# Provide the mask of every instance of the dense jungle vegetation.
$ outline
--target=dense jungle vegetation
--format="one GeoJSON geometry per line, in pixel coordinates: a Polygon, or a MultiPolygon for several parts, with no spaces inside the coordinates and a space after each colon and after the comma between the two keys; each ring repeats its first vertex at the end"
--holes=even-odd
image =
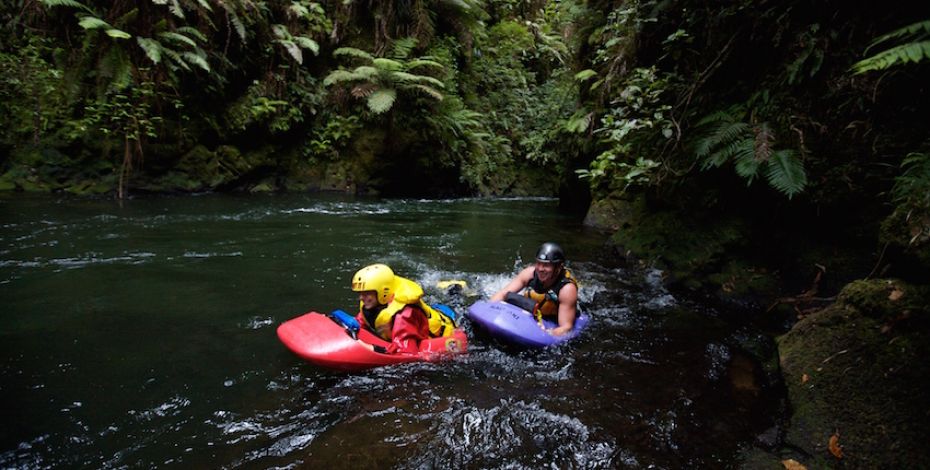
{"type": "MultiPolygon", "coordinates": [[[[588,210],[587,223],[612,230],[619,252],[665,269],[670,283],[794,321],[829,303],[851,280],[882,278],[923,286],[930,277],[930,7],[920,2],[893,5],[867,1],[525,0],[339,0],[335,1],[179,0],[16,0],[0,5],[0,103],[0,190],[126,195],[147,192],[336,190],[392,196],[559,195],[567,206],[588,210]]],[[[926,327],[926,301],[882,316],[926,327]]],[[[909,288],[897,283],[874,294],[900,298],[909,288]]]]}

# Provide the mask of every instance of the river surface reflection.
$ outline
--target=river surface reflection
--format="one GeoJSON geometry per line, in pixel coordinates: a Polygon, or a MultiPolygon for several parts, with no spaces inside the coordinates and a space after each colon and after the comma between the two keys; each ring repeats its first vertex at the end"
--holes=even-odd
{"type": "Polygon", "coordinates": [[[38,197],[0,198],[0,296],[3,308],[0,455],[0,467],[315,468],[690,468],[734,466],[736,453],[773,424],[776,398],[759,385],[759,369],[738,346],[758,333],[720,321],[712,309],[675,297],[662,288],[658,272],[629,270],[607,264],[605,235],[583,228],[578,216],[558,212],[555,199],[384,200],[325,195],[249,196],[209,195],[197,197],[152,197],[125,201],[38,197]],[[353,309],[357,301],[348,279],[360,266],[381,261],[424,286],[431,300],[453,305],[459,313],[503,286],[516,270],[530,262],[538,244],[549,240],[561,242],[581,283],[581,300],[592,317],[592,325],[574,342],[544,351],[517,351],[465,326],[470,335],[470,354],[447,363],[392,366],[354,374],[328,372],[303,363],[277,342],[275,326],[308,310],[353,309]],[[468,281],[469,289],[461,293],[443,292],[436,283],[452,279],[468,281]]]}

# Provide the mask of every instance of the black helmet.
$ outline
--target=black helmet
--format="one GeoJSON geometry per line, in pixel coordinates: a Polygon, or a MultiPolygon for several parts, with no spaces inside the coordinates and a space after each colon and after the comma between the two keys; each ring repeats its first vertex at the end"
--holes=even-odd
{"type": "Polygon", "coordinates": [[[548,242],[541,245],[536,254],[536,260],[540,262],[549,263],[565,263],[565,256],[563,250],[557,243],[548,242]]]}

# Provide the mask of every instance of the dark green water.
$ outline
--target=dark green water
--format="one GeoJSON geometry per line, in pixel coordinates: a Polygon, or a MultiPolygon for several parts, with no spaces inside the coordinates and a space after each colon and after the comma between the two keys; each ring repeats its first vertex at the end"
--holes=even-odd
{"type": "Polygon", "coordinates": [[[750,383],[758,373],[733,344],[753,332],[728,326],[707,309],[673,297],[661,288],[656,272],[632,272],[605,264],[603,235],[583,228],[578,217],[560,213],[554,200],[473,200],[439,201],[356,199],[332,196],[213,196],[134,199],[121,205],[113,201],[21,197],[0,199],[0,291],[2,324],[0,467],[166,468],[306,467],[371,468],[665,468],[734,466],[736,453],[773,424],[774,398],[750,383]],[[469,303],[492,294],[548,240],[561,242],[582,285],[581,296],[593,318],[592,326],[572,344],[544,351],[516,351],[470,329],[471,353],[447,364],[405,364],[352,375],[325,371],[301,362],[279,343],[274,332],[279,323],[309,310],[354,309],[357,297],[348,289],[350,274],[365,264],[382,261],[425,287],[431,300],[450,303],[462,314],[469,303]],[[449,278],[469,281],[472,291],[466,296],[444,293],[434,285],[449,278]]]}

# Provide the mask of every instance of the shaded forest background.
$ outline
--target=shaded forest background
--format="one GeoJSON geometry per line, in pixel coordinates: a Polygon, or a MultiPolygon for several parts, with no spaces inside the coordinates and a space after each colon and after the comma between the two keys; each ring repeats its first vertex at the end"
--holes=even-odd
{"type": "Polygon", "coordinates": [[[771,296],[768,271],[790,271],[801,284],[841,270],[834,291],[845,281],[893,266],[909,278],[926,274],[930,216],[930,168],[928,127],[930,6],[887,7],[877,2],[671,1],[420,0],[354,1],[153,0],[137,1],[17,0],[1,6],[0,81],[0,190],[126,195],[145,192],[333,190],[394,196],[558,195],[567,207],[588,211],[588,223],[615,231],[618,248],[669,269],[672,281],[696,289],[709,282],[718,292],[771,296]],[[788,266],[780,249],[759,249],[759,241],[806,254],[788,266]],[[751,261],[733,263],[734,254],[751,261]]]}

